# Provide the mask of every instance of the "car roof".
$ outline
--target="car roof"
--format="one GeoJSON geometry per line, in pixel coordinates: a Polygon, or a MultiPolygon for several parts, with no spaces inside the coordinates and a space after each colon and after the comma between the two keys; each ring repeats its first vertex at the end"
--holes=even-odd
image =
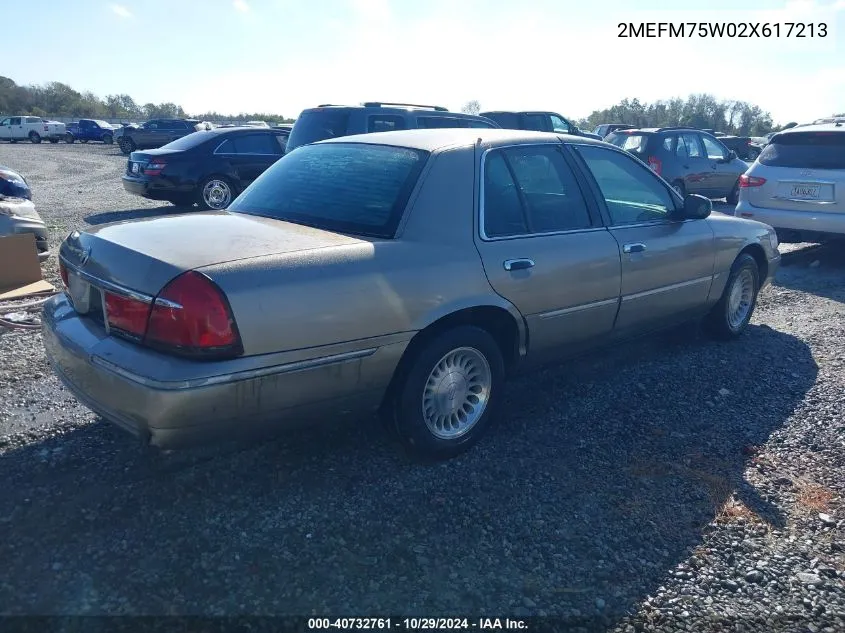
{"type": "Polygon", "coordinates": [[[776,133],[777,136],[801,133],[812,131],[820,131],[845,133],[845,126],[843,123],[827,122],[829,123],[813,124],[806,124],[787,129],[776,133]]]}
{"type": "Polygon", "coordinates": [[[459,112],[450,111],[444,108],[437,106],[428,106],[392,104],[384,104],[378,105],[371,103],[360,105],[336,105],[328,104],[306,109],[302,114],[322,111],[367,110],[391,114],[408,114],[413,113],[418,115],[435,116],[475,120],[482,119],[483,115],[475,115],[459,112]]]}
{"type": "Polygon", "coordinates": [[[429,128],[382,132],[371,134],[362,134],[340,137],[319,141],[319,144],[330,143],[360,143],[395,146],[432,152],[454,147],[469,146],[478,144],[485,148],[514,144],[537,142],[552,142],[556,139],[587,144],[607,145],[601,141],[584,137],[545,132],[484,128],[429,128]]]}

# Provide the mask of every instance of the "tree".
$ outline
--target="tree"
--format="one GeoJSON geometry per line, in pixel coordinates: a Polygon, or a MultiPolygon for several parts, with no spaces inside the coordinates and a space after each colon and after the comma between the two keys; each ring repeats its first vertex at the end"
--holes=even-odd
{"type": "Polygon", "coordinates": [[[478,100],[471,100],[466,103],[463,107],[461,111],[467,114],[478,115],[481,110],[481,106],[478,100]]]}

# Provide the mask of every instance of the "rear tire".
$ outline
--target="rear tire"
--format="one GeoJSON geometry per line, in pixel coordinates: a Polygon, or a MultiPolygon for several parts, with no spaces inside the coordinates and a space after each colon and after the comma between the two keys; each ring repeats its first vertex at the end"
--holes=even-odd
{"type": "Polygon", "coordinates": [[[31,143],[36,144],[40,144],[42,140],[40,135],[36,132],[35,131],[31,131],[28,136],[29,139],[31,143]]]}
{"type": "Polygon", "coordinates": [[[129,139],[121,139],[119,144],[120,148],[122,154],[128,155],[136,149],[136,145],[130,137],[129,139]]]}
{"type": "Polygon", "coordinates": [[[738,179],[733,188],[726,198],[727,203],[734,206],[738,204],[739,200],[739,181],[738,179]]]}
{"type": "Polygon", "coordinates": [[[103,143],[106,144],[111,145],[113,142],[113,136],[110,134],[104,134],[102,138],[103,143]]]}
{"type": "Polygon", "coordinates": [[[76,141],[73,135],[69,133],[65,135],[65,142],[68,144],[72,144],[76,141]]]}
{"type": "Polygon", "coordinates": [[[400,368],[402,372],[388,409],[399,439],[406,449],[414,456],[431,459],[446,459],[467,451],[488,431],[493,422],[505,379],[505,367],[502,352],[495,340],[486,330],[473,326],[460,326],[439,334],[415,352],[400,368]]]}
{"type": "Polygon", "coordinates": [[[727,283],[720,299],[707,316],[705,320],[705,329],[712,336],[718,339],[727,340],[737,338],[746,328],[753,314],[760,285],[759,274],[759,268],[755,259],[749,253],[742,253],[737,258],[732,266],[727,283]]]}
{"type": "Polygon", "coordinates": [[[196,201],[201,209],[210,210],[220,210],[224,209],[234,200],[236,193],[233,184],[227,178],[220,176],[212,176],[202,181],[197,191],[197,197],[196,201]]]}

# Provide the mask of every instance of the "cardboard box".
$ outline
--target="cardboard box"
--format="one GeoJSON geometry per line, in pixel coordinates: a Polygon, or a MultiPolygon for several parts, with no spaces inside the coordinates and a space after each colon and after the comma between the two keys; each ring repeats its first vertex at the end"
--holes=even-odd
{"type": "Polygon", "coordinates": [[[0,300],[17,299],[35,293],[55,290],[54,286],[43,280],[34,234],[25,233],[10,236],[0,237],[0,300]]]}

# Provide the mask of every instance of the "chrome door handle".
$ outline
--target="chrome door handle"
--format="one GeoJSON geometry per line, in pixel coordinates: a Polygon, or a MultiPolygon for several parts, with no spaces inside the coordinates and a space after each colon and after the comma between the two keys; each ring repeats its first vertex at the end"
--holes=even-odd
{"type": "Polygon", "coordinates": [[[646,245],[642,243],[631,243],[623,245],[623,252],[627,254],[633,253],[637,253],[642,252],[646,250],[646,245]]]}
{"type": "Polygon", "coordinates": [[[503,266],[506,271],[510,271],[521,270],[531,268],[535,265],[534,261],[530,259],[510,259],[503,262],[503,266]]]}

